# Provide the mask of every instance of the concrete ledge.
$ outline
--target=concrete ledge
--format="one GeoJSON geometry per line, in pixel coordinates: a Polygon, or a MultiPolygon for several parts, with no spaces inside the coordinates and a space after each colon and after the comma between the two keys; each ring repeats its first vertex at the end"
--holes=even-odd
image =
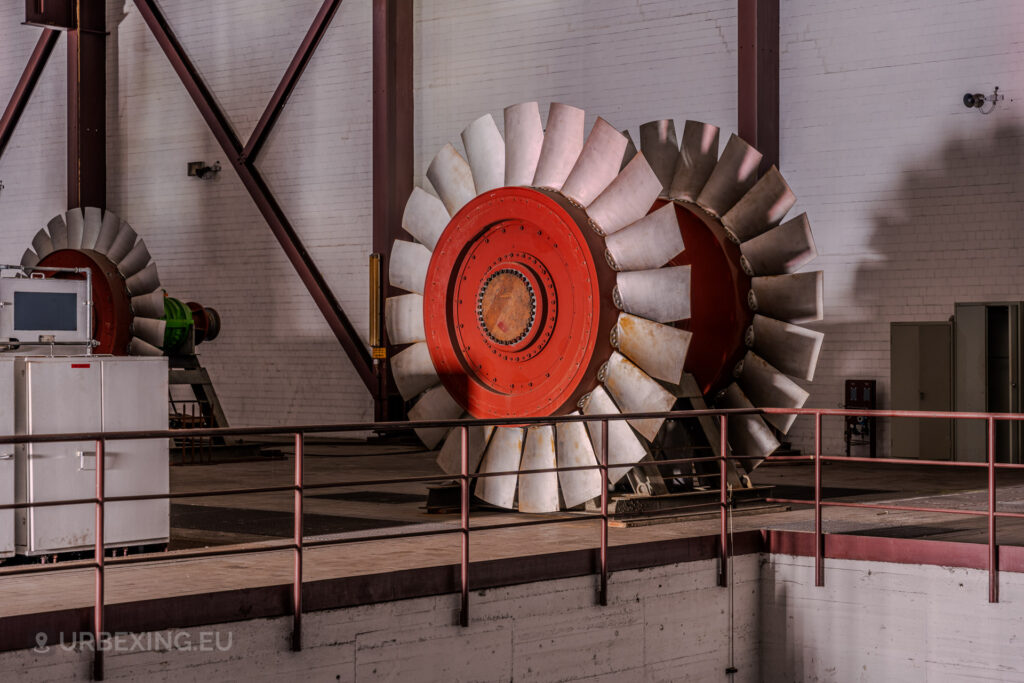
{"type": "MultiPolygon", "coordinates": [[[[291,584],[276,585],[106,605],[105,622],[110,631],[135,633],[291,615],[291,584]]],[[[452,564],[431,567],[303,583],[304,612],[311,612],[459,592],[461,586],[459,565],[452,564]]],[[[599,553],[597,548],[470,563],[470,588],[476,590],[597,574],[599,570],[599,553]]],[[[673,540],[611,546],[609,550],[609,572],[616,572],[717,558],[719,536],[703,536],[673,540]]],[[[42,633],[53,641],[62,633],[91,631],[92,607],[80,607],[65,610],[0,618],[0,651],[20,650],[35,647],[37,634],[42,633]]],[[[764,552],[765,537],[760,531],[735,533],[733,555],[741,555],[764,552]]],[[[45,589],[45,575],[40,575],[40,588],[45,589]]]]}

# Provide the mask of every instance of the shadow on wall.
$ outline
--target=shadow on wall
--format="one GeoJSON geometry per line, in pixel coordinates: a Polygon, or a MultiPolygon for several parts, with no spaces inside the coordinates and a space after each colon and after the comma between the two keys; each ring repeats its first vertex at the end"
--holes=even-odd
{"type": "MultiPolygon", "coordinates": [[[[1024,218],[1021,175],[1024,128],[1013,124],[1001,124],[989,136],[951,140],[933,154],[906,169],[899,186],[885,192],[873,218],[874,230],[866,246],[877,254],[876,260],[866,261],[857,269],[854,291],[858,299],[878,310],[878,320],[943,320],[952,314],[954,301],[1024,297],[1024,259],[1020,258],[1024,242],[1020,226],[1024,218]]],[[[964,120],[965,128],[979,122],[964,120]]]]}

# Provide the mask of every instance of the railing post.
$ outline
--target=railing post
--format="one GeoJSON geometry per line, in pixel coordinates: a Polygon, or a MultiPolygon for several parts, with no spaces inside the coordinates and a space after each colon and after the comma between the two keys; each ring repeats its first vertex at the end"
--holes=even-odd
{"type": "Polygon", "coordinates": [[[104,545],[104,500],[105,492],[104,441],[100,439],[95,442],[95,499],[95,531],[94,535],[95,581],[95,596],[93,620],[94,651],[93,678],[98,681],[104,680],[104,652],[102,644],[104,629],[104,590],[105,586],[104,567],[105,554],[104,545]]]}
{"type": "Polygon", "coordinates": [[[988,558],[989,580],[989,603],[999,603],[998,552],[996,529],[996,478],[995,455],[995,421],[994,417],[987,417],[987,424],[988,505],[988,558]]]}
{"type": "Polygon", "coordinates": [[[302,572],[303,558],[303,476],[304,438],[302,433],[295,433],[294,440],[295,461],[294,474],[294,533],[293,542],[294,564],[293,587],[292,593],[293,611],[292,650],[297,652],[302,650],[301,624],[302,620],[302,572]]]}
{"type": "Polygon", "coordinates": [[[608,487],[609,483],[608,462],[608,420],[601,420],[601,519],[600,554],[600,575],[599,604],[606,607],[608,603],[608,521],[608,487]]]}
{"type": "Polygon", "coordinates": [[[814,526],[815,558],[815,586],[824,586],[824,569],[823,565],[824,545],[822,526],[822,472],[821,449],[821,428],[822,416],[820,412],[815,412],[814,416],[815,424],[814,478],[814,526]]]}
{"type": "Polygon", "coordinates": [[[729,543],[728,538],[727,460],[728,446],[728,416],[723,413],[720,417],[720,441],[719,445],[720,451],[719,455],[720,471],[720,530],[719,565],[718,586],[723,587],[728,586],[729,543]]]}
{"type": "Polygon", "coordinates": [[[470,487],[468,457],[468,427],[460,426],[460,483],[461,487],[460,510],[461,532],[461,564],[460,568],[461,584],[461,600],[460,625],[466,628],[469,624],[469,532],[470,487]]]}

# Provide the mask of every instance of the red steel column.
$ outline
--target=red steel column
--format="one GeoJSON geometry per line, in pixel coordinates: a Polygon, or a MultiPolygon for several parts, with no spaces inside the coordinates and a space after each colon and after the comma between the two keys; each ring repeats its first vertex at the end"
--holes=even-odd
{"type": "Polygon", "coordinates": [[[762,172],[779,163],[779,0],[738,0],[738,135],[764,155],[761,168],[762,172]]]}
{"type": "Polygon", "coordinates": [[[59,36],[60,32],[52,29],[44,29],[41,34],[7,106],[0,119],[0,157],[2,157],[6,147],[14,131],[51,54],[59,36]]]}
{"type": "MultiPolygon", "coordinates": [[[[413,0],[373,0],[373,251],[382,255],[385,273],[393,241],[402,235],[401,221],[405,203],[413,187],[413,0]]],[[[384,360],[379,366],[385,391],[377,400],[376,420],[403,419],[401,400],[389,400],[387,396],[395,394],[390,376],[388,360],[384,360]]],[[[399,293],[385,286],[384,297],[399,293]]]]}
{"type": "Polygon", "coordinates": [[[68,69],[67,160],[67,204],[69,208],[84,206],[106,207],[106,43],[105,17],[106,3],[85,0],[76,3],[77,28],[68,32],[67,65],[68,69]]]}

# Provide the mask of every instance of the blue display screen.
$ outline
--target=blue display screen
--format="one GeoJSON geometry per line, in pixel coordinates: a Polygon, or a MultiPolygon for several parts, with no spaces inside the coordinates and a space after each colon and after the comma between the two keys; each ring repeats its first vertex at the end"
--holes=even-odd
{"type": "Polygon", "coordinates": [[[77,331],[78,306],[77,293],[63,293],[14,291],[14,329],[20,331],[77,331]]]}

